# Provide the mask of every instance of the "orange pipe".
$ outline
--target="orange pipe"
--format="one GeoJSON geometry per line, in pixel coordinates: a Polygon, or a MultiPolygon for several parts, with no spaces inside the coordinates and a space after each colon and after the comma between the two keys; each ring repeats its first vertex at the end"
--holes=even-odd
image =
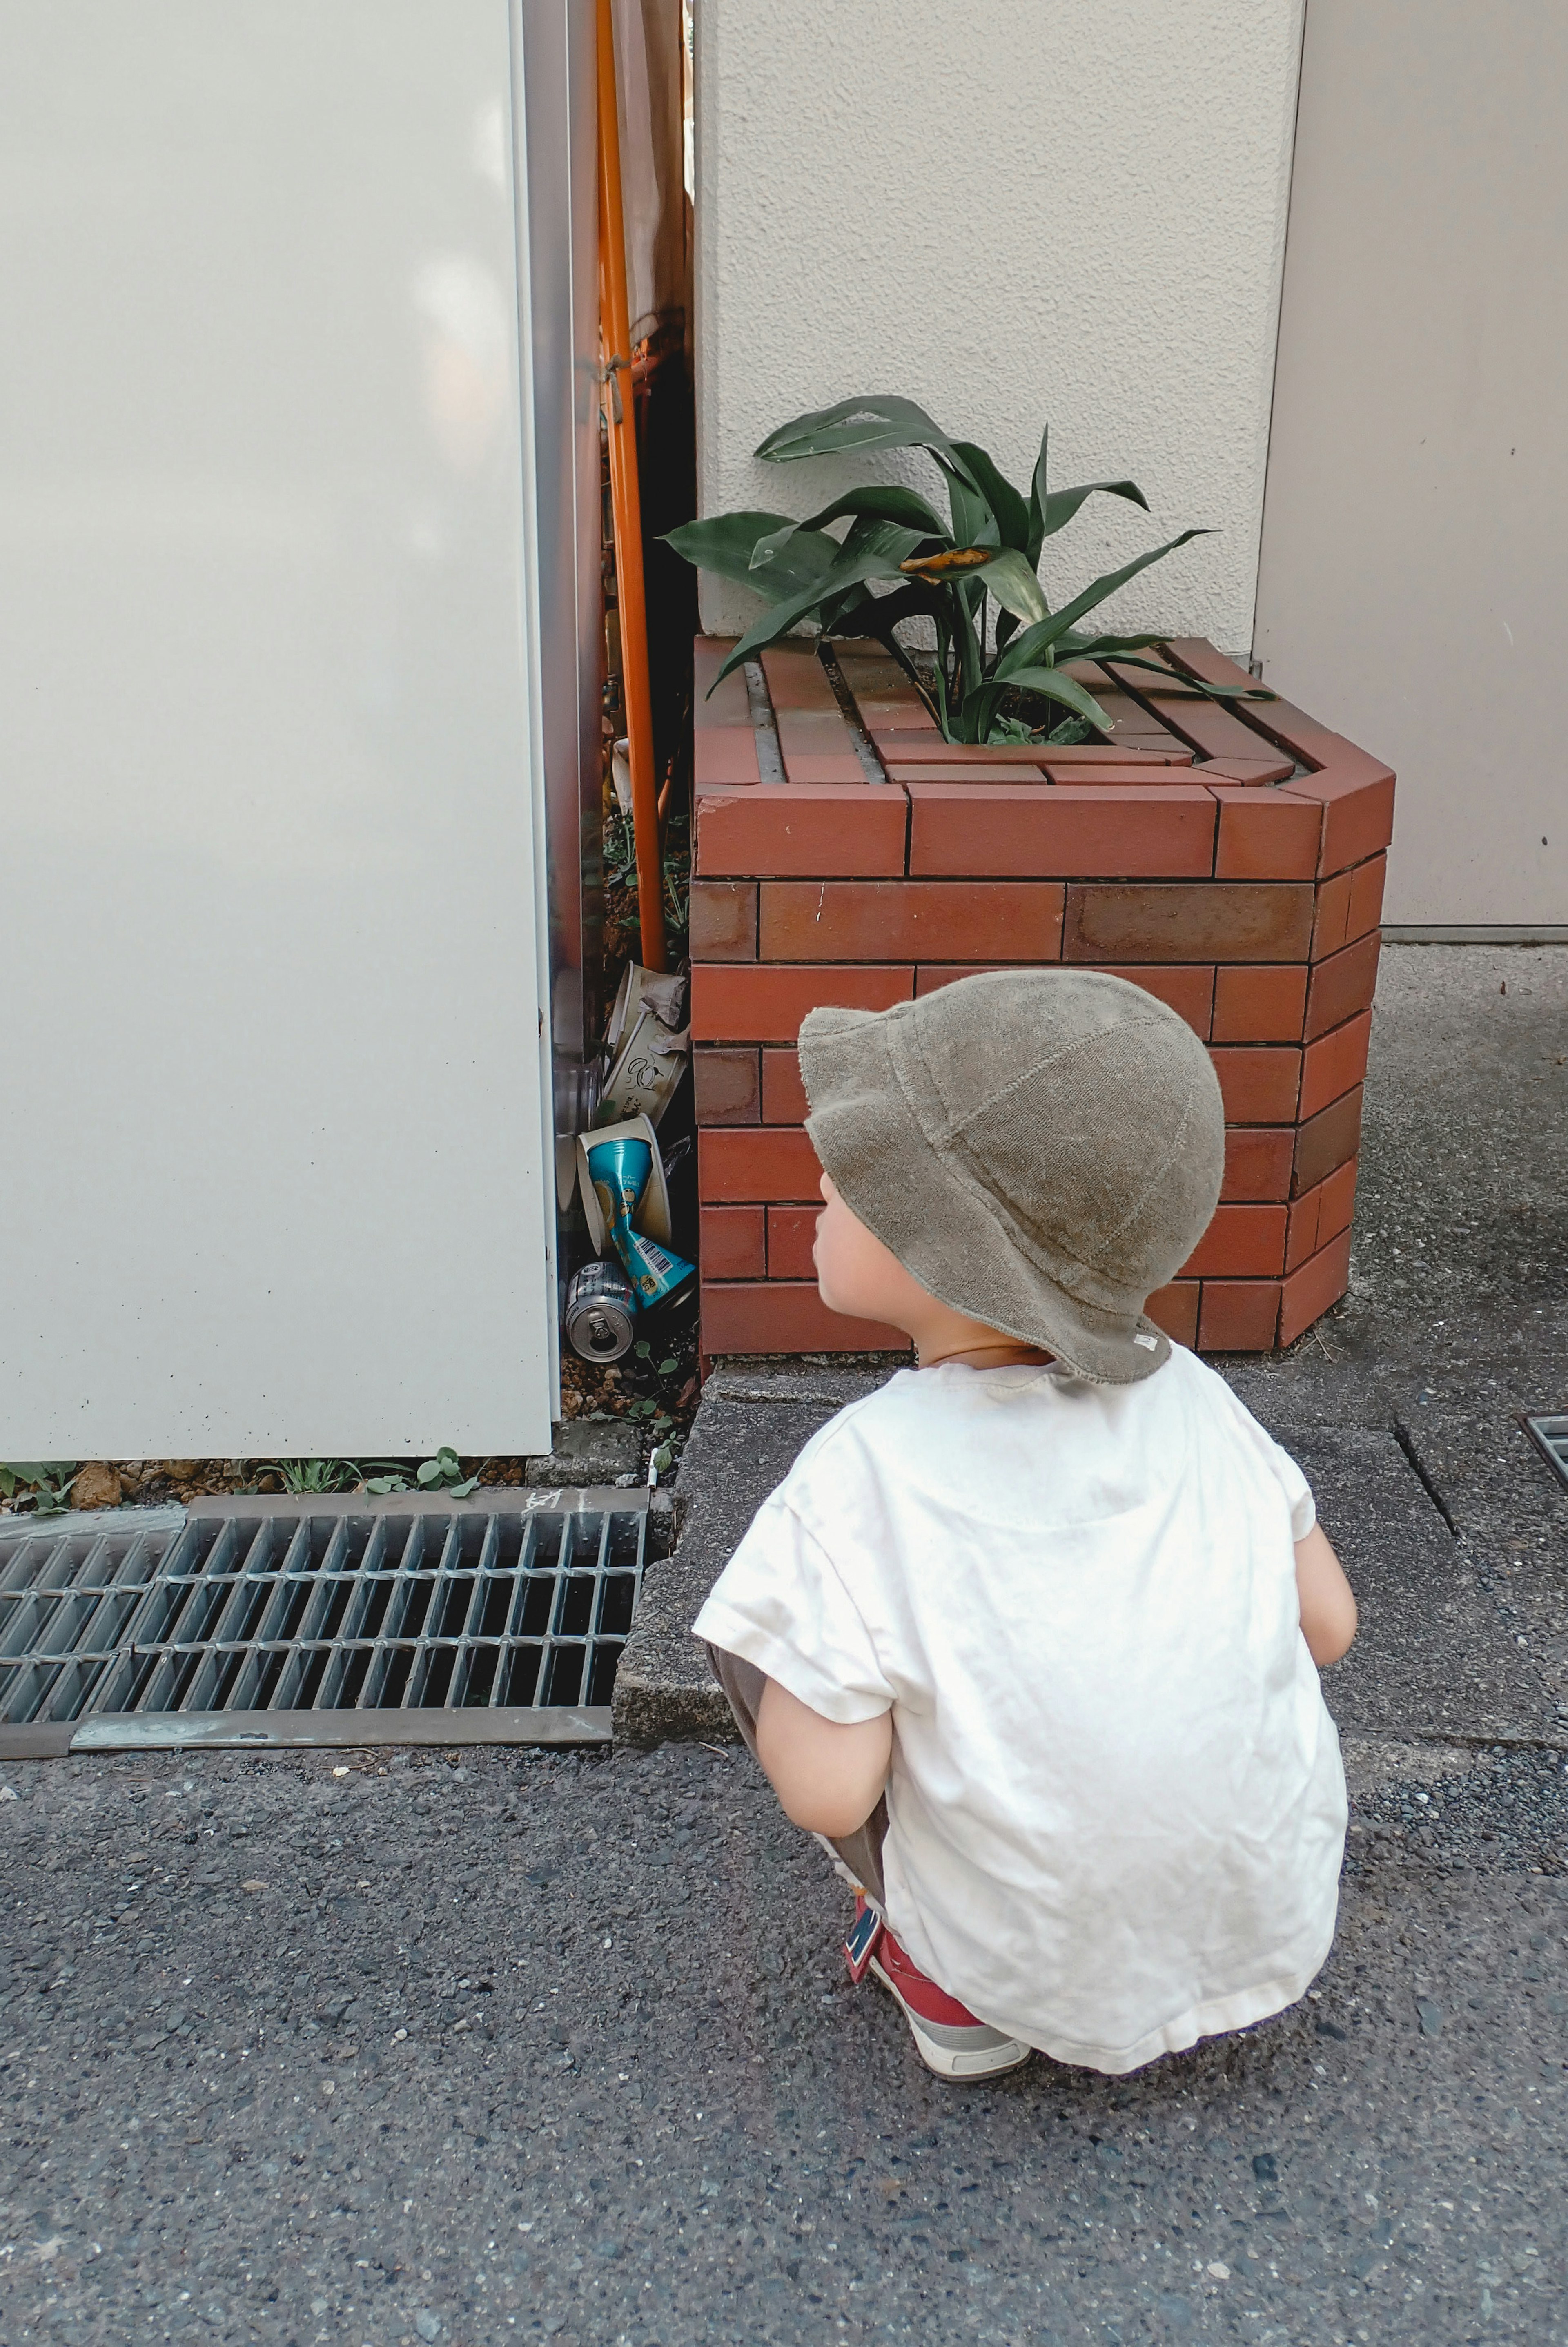
{"type": "Polygon", "coordinates": [[[627,286],[618,109],[610,0],[598,0],[598,82],[600,321],[602,359],[609,373],[605,396],[613,519],[623,687],[630,776],[642,963],[656,972],[666,969],[661,866],[648,658],[641,502],[627,286]]]}

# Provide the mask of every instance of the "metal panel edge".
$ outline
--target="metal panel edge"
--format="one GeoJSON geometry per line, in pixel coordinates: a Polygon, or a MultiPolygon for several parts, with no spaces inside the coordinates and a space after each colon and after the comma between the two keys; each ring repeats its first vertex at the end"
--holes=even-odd
{"type": "Polygon", "coordinates": [[[62,1723],[69,1743],[47,1747],[75,1755],[146,1750],[240,1749],[253,1751],[365,1747],[598,1744],[611,1741],[610,1706],[474,1708],[457,1712],[255,1712],[96,1716],[71,1730],[62,1723]]]}
{"type": "Polygon", "coordinates": [[[191,1501],[188,1513],[190,1520],[271,1517],[295,1518],[425,1514],[450,1515],[547,1512],[647,1513],[651,1496],[647,1486],[487,1487],[460,1499],[452,1493],[411,1492],[380,1495],[350,1492],[310,1495],[219,1494],[191,1501]]]}

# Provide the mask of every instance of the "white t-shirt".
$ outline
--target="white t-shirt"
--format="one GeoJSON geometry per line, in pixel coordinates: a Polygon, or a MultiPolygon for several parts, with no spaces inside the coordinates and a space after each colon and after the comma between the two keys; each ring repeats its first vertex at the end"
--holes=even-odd
{"type": "Polygon", "coordinates": [[[1316,1522],[1306,1479],[1214,1372],[1180,1348],[1154,1375],[1127,1387],[1095,1386],[1047,1368],[907,1369],[822,1428],[760,1511],[697,1619],[696,1635],[750,1661],[827,1719],[849,1723],[894,1713],[884,1864],[888,1922],[918,1966],[983,2020],[1060,2060],[1117,2075],[1296,2002],[1326,1959],[1333,1939],[1348,1805],[1337,1737],[1300,1626],[1293,1548],[1316,1522]]]}

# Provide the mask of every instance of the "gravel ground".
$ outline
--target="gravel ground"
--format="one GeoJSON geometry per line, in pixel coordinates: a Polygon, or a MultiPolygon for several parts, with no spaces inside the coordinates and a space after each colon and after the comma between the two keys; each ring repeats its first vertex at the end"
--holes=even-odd
{"type": "Polygon", "coordinates": [[[978,2341],[1544,2342],[1566,2339],[1563,2097],[1568,2091],[1568,1781],[1559,1755],[1349,1745],[1358,1803],[1337,1949],[1312,1999],[1277,2021],[1116,2082],[1038,2062],[991,2088],[948,2088],[920,2069],[896,2010],[873,1984],[852,1992],[835,1954],[845,1898],[815,1845],[788,1828],[745,1756],[685,1745],[646,1754],[365,1758],[138,1758],[14,1768],[0,1816],[8,1887],[5,2151],[0,2152],[0,2336],[6,2342],[489,2342],[513,2337],[667,2347],[743,2339],[978,2341]]]}

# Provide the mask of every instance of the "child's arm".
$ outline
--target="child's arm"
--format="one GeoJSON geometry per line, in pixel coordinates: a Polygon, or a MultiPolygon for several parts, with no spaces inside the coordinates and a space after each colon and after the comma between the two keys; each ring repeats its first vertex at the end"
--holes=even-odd
{"type": "Polygon", "coordinates": [[[890,1711],[861,1723],[841,1724],[827,1720],[769,1677],[764,1682],[756,1725],[757,1756],[788,1818],[803,1829],[835,1838],[856,1832],[869,1817],[885,1788],[890,1758],[892,1730],[890,1711]]]}
{"type": "Polygon", "coordinates": [[[1315,1664],[1320,1666],[1337,1662],[1348,1651],[1356,1635],[1358,1614],[1349,1584],[1331,1545],[1320,1526],[1316,1526],[1307,1537],[1294,1545],[1301,1628],[1315,1664]]]}

